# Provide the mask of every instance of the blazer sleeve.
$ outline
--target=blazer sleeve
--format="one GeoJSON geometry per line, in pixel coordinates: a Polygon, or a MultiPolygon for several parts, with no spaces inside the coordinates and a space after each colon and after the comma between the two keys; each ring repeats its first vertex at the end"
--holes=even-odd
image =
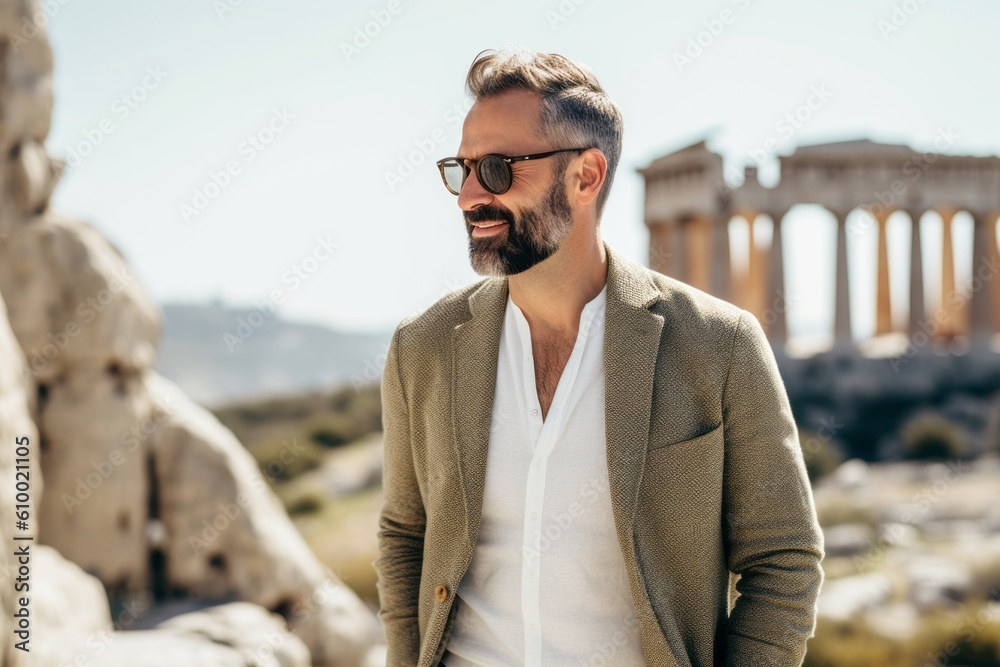
{"type": "Polygon", "coordinates": [[[743,309],[736,327],[729,370],[723,391],[723,410],[725,449],[723,506],[729,570],[741,576],[735,588],[739,594],[728,618],[726,666],[801,666],[807,641],[815,632],[816,602],[823,579],[820,563],[824,555],[824,543],[788,397],[769,343],[755,315],[743,309]]]}
{"type": "Polygon", "coordinates": [[[401,379],[399,342],[404,320],[395,330],[387,353],[382,375],[381,394],[384,447],[383,500],[379,518],[378,541],[378,555],[373,564],[376,571],[380,608],[378,615],[385,629],[387,649],[387,667],[417,664],[420,646],[418,615],[418,595],[422,569],[424,536],[426,523],[424,507],[416,475],[411,444],[409,412],[404,388],[401,379]]]}

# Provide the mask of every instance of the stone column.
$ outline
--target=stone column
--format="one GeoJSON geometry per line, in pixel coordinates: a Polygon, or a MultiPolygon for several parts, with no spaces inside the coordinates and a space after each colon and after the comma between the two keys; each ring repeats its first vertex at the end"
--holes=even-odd
{"type": "Polygon", "coordinates": [[[998,281],[996,276],[997,268],[992,262],[992,250],[996,245],[994,223],[996,219],[994,213],[983,211],[970,211],[973,218],[972,279],[972,287],[969,302],[969,337],[972,344],[988,346],[993,332],[993,292],[998,281]]]}
{"type": "Polygon", "coordinates": [[[689,282],[689,233],[688,220],[682,219],[674,222],[672,266],[674,273],[674,277],[684,282],[689,282]]]}
{"type": "Polygon", "coordinates": [[[647,223],[650,235],[648,267],[653,270],[676,278],[674,266],[675,262],[676,244],[675,223],[668,221],[654,221],[647,223]]]}
{"type": "Polygon", "coordinates": [[[962,332],[962,296],[956,292],[954,260],[952,237],[952,220],[956,211],[955,209],[938,209],[942,222],[942,264],[939,308],[937,318],[940,323],[938,330],[941,338],[947,340],[962,332]]]}
{"type": "Polygon", "coordinates": [[[836,278],[835,314],[834,321],[834,347],[840,347],[852,345],[851,329],[849,282],[846,234],[846,220],[849,210],[838,210],[833,212],[837,220],[836,278]]]}
{"type": "Polygon", "coordinates": [[[760,320],[763,316],[766,288],[767,270],[763,251],[755,244],[755,229],[758,211],[750,211],[742,213],[748,222],[748,256],[747,273],[745,289],[745,308],[751,312],[760,320]]]}
{"type": "Polygon", "coordinates": [[[877,207],[877,213],[873,213],[877,223],[878,231],[877,278],[876,321],[875,335],[883,335],[893,332],[891,305],[891,297],[888,258],[887,235],[887,221],[892,211],[883,207],[877,207]]]}
{"type": "Polygon", "coordinates": [[[782,248],[782,221],[786,210],[767,212],[773,223],[772,242],[768,252],[769,264],[767,297],[765,303],[764,320],[768,337],[773,345],[783,345],[787,340],[787,312],[788,302],[785,291],[782,248]]]}
{"type": "Polygon", "coordinates": [[[685,222],[687,230],[687,283],[705,292],[711,292],[710,264],[711,260],[711,220],[705,217],[699,216],[685,222]]]}
{"type": "Polygon", "coordinates": [[[710,264],[711,280],[711,294],[726,300],[732,300],[731,281],[731,267],[729,229],[729,218],[728,211],[719,211],[711,221],[711,260],[710,264]]]}
{"type": "Polygon", "coordinates": [[[922,260],[922,249],[920,225],[921,212],[914,210],[907,211],[911,221],[910,262],[909,295],[908,334],[911,340],[918,331],[920,331],[925,319],[925,307],[922,260]]]}

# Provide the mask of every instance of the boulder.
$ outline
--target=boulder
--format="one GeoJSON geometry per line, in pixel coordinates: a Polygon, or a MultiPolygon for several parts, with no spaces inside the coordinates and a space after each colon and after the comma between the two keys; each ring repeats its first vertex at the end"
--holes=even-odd
{"type": "Polygon", "coordinates": [[[106,592],[100,581],[82,570],[79,566],[64,558],[55,549],[42,545],[33,545],[32,572],[33,586],[31,604],[33,619],[31,655],[31,667],[73,665],[89,644],[96,646],[111,640],[113,628],[106,592]]]}
{"type": "Polygon", "coordinates": [[[27,447],[32,467],[27,471],[30,485],[28,493],[29,531],[24,535],[34,535],[38,520],[33,510],[37,506],[34,501],[42,493],[43,487],[36,463],[39,443],[36,428],[29,416],[29,401],[28,386],[23,374],[24,358],[7,320],[4,302],[0,295],[0,481],[0,543],[4,548],[0,550],[0,634],[4,639],[0,644],[0,666],[19,667],[26,664],[25,654],[16,650],[10,640],[14,635],[13,615],[16,603],[15,579],[18,575],[8,545],[14,544],[11,532],[15,527],[16,491],[14,486],[17,451],[14,444],[21,443],[27,447]]]}

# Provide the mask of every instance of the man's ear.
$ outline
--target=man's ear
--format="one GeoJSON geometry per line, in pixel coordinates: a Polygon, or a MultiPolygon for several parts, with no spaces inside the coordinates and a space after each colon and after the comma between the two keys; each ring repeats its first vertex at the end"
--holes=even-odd
{"type": "Polygon", "coordinates": [[[607,169],[607,160],[603,153],[598,148],[591,148],[581,153],[576,167],[573,172],[573,180],[571,184],[578,203],[585,205],[592,203],[597,197],[606,181],[607,169]]]}

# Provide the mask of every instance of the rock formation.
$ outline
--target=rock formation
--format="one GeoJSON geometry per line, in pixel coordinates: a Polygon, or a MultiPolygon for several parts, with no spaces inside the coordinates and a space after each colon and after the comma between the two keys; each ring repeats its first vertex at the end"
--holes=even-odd
{"type": "MultiPolygon", "coordinates": [[[[52,110],[52,55],[44,29],[49,10],[29,0],[0,0],[0,259],[0,379],[0,549],[1,667],[25,664],[9,641],[14,600],[7,546],[13,544],[14,440],[26,435],[33,462],[31,532],[34,536],[33,623],[54,627],[61,618],[84,624],[75,630],[107,632],[113,615],[139,598],[160,606],[178,599],[252,602],[264,609],[218,613],[244,621],[182,622],[152,630],[120,633],[88,664],[196,664],[184,658],[163,662],[166,646],[199,640],[176,637],[206,624],[228,638],[203,642],[215,646],[218,660],[198,664],[253,664],[243,650],[273,630],[284,648],[259,664],[349,666],[364,664],[379,637],[377,622],[362,602],[313,556],[261,476],[253,459],[226,428],[153,370],[160,327],[160,312],[130,271],[122,255],[90,225],[51,212],[47,204],[64,165],[43,149],[52,110]],[[65,581],[77,592],[58,597],[60,605],[84,605],[76,611],[47,609],[46,587],[65,581]],[[94,603],[92,574],[103,586],[110,602],[94,603]],[[235,636],[248,618],[245,642],[235,636]],[[285,618],[280,625],[265,609],[285,618]]],[[[55,656],[73,642],[60,646],[39,646],[32,665],[67,664],[74,658],[59,654],[58,662],[38,662],[46,655],[55,656]]],[[[60,641],[36,627],[33,642],[60,641]]]]}

